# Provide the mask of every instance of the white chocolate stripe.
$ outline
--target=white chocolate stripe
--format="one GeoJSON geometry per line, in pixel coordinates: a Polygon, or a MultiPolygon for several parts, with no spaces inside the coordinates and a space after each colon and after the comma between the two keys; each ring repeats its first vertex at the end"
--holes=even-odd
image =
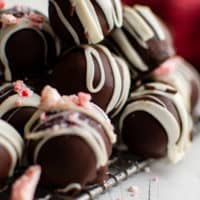
{"type": "Polygon", "coordinates": [[[153,38],[155,34],[154,33],[147,23],[142,18],[134,9],[127,6],[125,6],[124,9],[124,26],[135,38],[142,47],[147,49],[148,47],[146,42],[152,38],[153,38]]]}
{"type": "Polygon", "coordinates": [[[91,47],[87,46],[85,49],[86,65],[86,81],[87,89],[92,93],[96,93],[100,91],[104,86],[105,82],[105,73],[102,61],[99,54],[97,50],[91,47]],[[94,88],[93,84],[95,76],[95,70],[96,68],[93,57],[95,58],[98,64],[99,69],[100,73],[100,80],[98,85],[94,88]]]}
{"type": "Polygon", "coordinates": [[[50,4],[51,2],[52,4],[55,8],[59,17],[61,21],[65,27],[69,32],[73,38],[75,43],[78,45],[80,44],[80,40],[78,35],[74,29],[65,17],[62,12],[60,8],[56,2],[55,0],[50,0],[50,4]]]}
{"type": "Polygon", "coordinates": [[[112,70],[114,81],[114,89],[113,94],[108,105],[106,109],[106,113],[110,113],[115,107],[115,106],[119,100],[121,94],[122,88],[122,80],[120,75],[120,71],[119,70],[118,65],[115,59],[107,48],[101,45],[98,45],[98,46],[103,52],[107,57],[110,63],[111,68],[112,70]]]}
{"type": "Polygon", "coordinates": [[[123,11],[122,6],[119,0],[112,0],[113,5],[114,4],[113,8],[114,6],[113,11],[113,16],[115,24],[116,27],[120,28],[123,24],[123,11]]]}
{"type": "Polygon", "coordinates": [[[10,167],[8,176],[12,176],[14,172],[14,170],[16,166],[18,158],[16,154],[16,152],[12,145],[12,144],[9,143],[8,140],[7,140],[4,138],[0,136],[0,145],[4,146],[6,150],[7,150],[11,157],[11,167],[10,167]]]}
{"type": "Polygon", "coordinates": [[[112,114],[112,118],[116,116],[121,110],[123,106],[124,106],[128,98],[129,94],[129,92],[131,84],[131,80],[130,75],[127,64],[126,64],[124,60],[119,57],[115,57],[116,61],[117,60],[119,68],[121,68],[120,73],[121,71],[122,88],[121,94],[119,99],[118,102],[115,107],[116,109],[114,113],[112,114]]]}
{"type": "Polygon", "coordinates": [[[82,187],[79,183],[74,183],[67,185],[65,188],[59,189],[56,191],[63,193],[68,193],[69,191],[76,190],[80,191],[82,187]]]}
{"type": "MultiPolygon", "coordinates": [[[[130,43],[125,35],[122,30],[118,29],[116,29],[116,30],[112,32],[111,36],[113,40],[114,40],[116,44],[120,45],[119,47],[130,63],[136,67],[136,70],[142,71],[144,72],[148,70],[149,68],[143,61],[141,57],[137,52],[133,46],[130,43]]],[[[131,67],[132,69],[130,70],[134,70],[134,69],[132,65],[131,67]]]]}
{"type": "Polygon", "coordinates": [[[1,117],[10,110],[14,108],[15,108],[19,107],[16,105],[16,101],[20,99],[21,100],[21,104],[20,107],[23,106],[37,107],[39,106],[40,98],[37,94],[33,93],[35,94],[33,94],[29,97],[22,98],[24,97],[19,97],[19,95],[18,94],[14,95],[13,95],[9,97],[0,104],[0,117],[1,117]]]}
{"type": "Polygon", "coordinates": [[[165,34],[159,23],[158,19],[156,17],[149,7],[145,6],[135,5],[134,8],[136,10],[145,18],[154,30],[160,40],[164,40],[166,39],[165,34]]]}
{"type": "Polygon", "coordinates": [[[89,36],[88,41],[90,43],[96,43],[100,42],[104,38],[100,23],[98,19],[98,17],[92,4],[90,0],[86,0],[82,1],[78,0],[70,0],[72,4],[72,5],[75,9],[76,13],[78,16],[82,25],[83,25],[86,34],[87,32],[89,36]]]}
{"type": "Polygon", "coordinates": [[[11,157],[12,161],[12,165],[9,172],[9,176],[11,176],[13,174],[15,166],[16,166],[18,159],[19,161],[22,157],[23,152],[24,144],[23,140],[17,131],[10,125],[2,120],[0,120],[0,128],[1,126],[0,133],[0,144],[4,146],[6,148],[9,153],[11,157]]]}
{"type": "MultiPolygon", "coordinates": [[[[40,151],[45,144],[51,139],[55,138],[56,137],[67,135],[73,135],[78,136],[84,139],[84,140],[92,149],[96,157],[97,165],[97,169],[103,166],[105,166],[108,160],[108,153],[106,152],[106,148],[103,139],[95,129],[89,127],[89,124],[87,127],[83,127],[82,124],[80,127],[76,125],[77,126],[75,126],[68,128],[59,128],[61,129],[55,131],[51,129],[49,129],[46,131],[42,131],[40,132],[44,132],[46,136],[40,141],[35,150],[34,155],[34,162],[37,163],[38,156],[40,151]]],[[[38,134],[38,132],[34,133],[31,134],[38,134]]]]}

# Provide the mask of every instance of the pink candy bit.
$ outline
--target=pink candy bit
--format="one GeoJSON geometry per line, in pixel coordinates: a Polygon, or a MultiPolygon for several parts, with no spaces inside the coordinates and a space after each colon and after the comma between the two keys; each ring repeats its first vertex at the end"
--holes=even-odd
{"type": "Polygon", "coordinates": [[[33,13],[32,12],[29,16],[29,17],[32,22],[32,26],[36,27],[41,28],[45,20],[44,16],[43,16],[39,14],[33,13]]]}
{"type": "Polygon", "coordinates": [[[91,100],[91,95],[86,93],[80,92],[78,94],[79,101],[79,105],[84,107],[88,107],[89,104],[91,100]]]}
{"type": "Polygon", "coordinates": [[[0,9],[4,9],[6,5],[6,1],[4,0],[0,0],[0,9]]]}
{"type": "Polygon", "coordinates": [[[139,189],[137,186],[131,186],[126,190],[131,193],[131,196],[135,196],[138,195],[139,189]]]}
{"type": "Polygon", "coordinates": [[[159,180],[160,179],[156,176],[157,177],[153,177],[151,180],[154,182],[158,182],[159,180]]]}
{"type": "Polygon", "coordinates": [[[174,72],[177,66],[177,62],[179,59],[178,57],[174,57],[174,58],[169,59],[160,65],[160,67],[154,71],[154,75],[160,76],[165,75],[167,75],[173,73],[173,70],[174,72]]]}
{"type": "Polygon", "coordinates": [[[16,106],[20,107],[22,104],[22,100],[19,98],[18,98],[15,103],[16,103],[16,106]]]}
{"type": "Polygon", "coordinates": [[[45,87],[42,91],[41,95],[40,108],[45,111],[48,111],[49,110],[56,105],[60,101],[61,97],[57,90],[49,86],[45,86],[45,87]]]}
{"type": "Polygon", "coordinates": [[[30,97],[33,93],[33,91],[28,88],[24,83],[23,81],[19,80],[17,80],[14,85],[14,91],[17,93],[22,97],[27,98],[25,97],[30,97]]]}
{"type": "Polygon", "coordinates": [[[45,112],[43,112],[40,116],[40,120],[45,121],[48,119],[48,118],[45,112]]]}
{"type": "Polygon", "coordinates": [[[18,22],[18,18],[17,18],[14,16],[10,14],[2,14],[1,19],[2,24],[5,25],[16,25],[18,22]]]}
{"type": "Polygon", "coordinates": [[[10,200],[33,200],[34,198],[34,194],[38,183],[40,178],[41,172],[41,167],[39,166],[31,166],[33,167],[29,167],[26,171],[14,184],[12,188],[12,191],[10,200]]]}

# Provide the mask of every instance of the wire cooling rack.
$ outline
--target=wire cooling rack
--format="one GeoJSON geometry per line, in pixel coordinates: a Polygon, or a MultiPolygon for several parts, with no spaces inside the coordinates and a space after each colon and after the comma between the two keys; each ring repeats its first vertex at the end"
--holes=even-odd
{"type": "MultiPolygon", "coordinates": [[[[94,185],[89,187],[85,190],[78,196],[77,197],[73,197],[67,196],[63,194],[53,193],[49,193],[49,191],[45,191],[44,189],[39,189],[36,196],[35,200],[92,200],[94,199],[101,194],[102,194],[111,188],[118,185],[119,184],[123,181],[127,179],[131,176],[141,171],[142,171],[154,161],[152,160],[143,160],[127,153],[125,152],[120,152],[116,151],[113,156],[111,162],[110,160],[108,179],[103,185],[94,185]]],[[[13,181],[13,179],[9,180],[7,186],[3,189],[5,190],[0,191],[0,200],[9,200],[10,188],[10,186],[13,181]]],[[[194,121],[195,124],[194,129],[194,139],[199,134],[200,130],[200,118],[196,118],[194,121]]],[[[20,170],[15,173],[15,178],[19,176],[21,174],[20,170]]]]}
{"type": "MultiPolygon", "coordinates": [[[[124,180],[125,180],[132,175],[142,170],[152,162],[152,160],[142,160],[127,153],[117,152],[115,152],[114,156],[110,162],[108,176],[109,177],[107,181],[102,185],[94,185],[89,187],[85,190],[78,196],[73,198],[65,195],[63,194],[53,193],[49,193],[49,191],[44,191],[46,190],[41,189],[37,192],[37,196],[35,200],[90,200],[105,192],[109,189],[119,184],[124,180]]],[[[10,189],[11,182],[13,182],[13,179],[8,181],[6,188],[0,192],[0,200],[7,200],[9,199],[10,189]]],[[[20,171],[16,171],[15,177],[18,177],[21,173],[20,171]]]]}

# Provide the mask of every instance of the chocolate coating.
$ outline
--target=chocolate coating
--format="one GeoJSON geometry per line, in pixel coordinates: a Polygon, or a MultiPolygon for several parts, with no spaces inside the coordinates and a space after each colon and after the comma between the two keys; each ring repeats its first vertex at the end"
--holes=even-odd
{"type": "Polygon", "coordinates": [[[53,71],[51,79],[51,84],[59,90],[63,94],[70,94],[77,93],[80,91],[90,93],[92,97],[92,101],[103,109],[107,113],[111,113],[115,115],[120,111],[129,95],[130,83],[130,75],[128,67],[126,63],[120,58],[110,53],[108,49],[101,45],[94,46],[85,46],[77,47],[67,52],[60,58],[53,71]]]}
{"type": "Polygon", "coordinates": [[[1,159],[0,170],[0,188],[2,184],[3,185],[8,177],[10,166],[11,168],[11,161],[12,163],[11,159],[12,159],[7,149],[3,146],[2,147],[0,143],[0,155],[1,159]]]}
{"type": "Polygon", "coordinates": [[[185,151],[188,147],[191,141],[191,130],[190,121],[191,119],[187,112],[182,98],[175,89],[165,84],[161,83],[147,83],[142,86],[132,94],[123,112],[122,113],[120,121],[121,137],[123,141],[128,147],[131,152],[144,158],[159,158],[167,156],[172,162],[178,162],[183,156],[185,151]]]}
{"type": "Polygon", "coordinates": [[[45,16],[38,12],[27,7],[21,6],[17,6],[10,9],[6,10],[0,12],[0,15],[2,26],[0,29],[0,46],[1,50],[0,59],[1,79],[8,81],[19,79],[30,78],[44,78],[44,74],[51,68],[56,59],[59,49],[55,36],[45,16]],[[7,22],[11,17],[15,19],[15,22],[7,22]]]}
{"type": "Polygon", "coordinates": [[[122,8],[120,0],[113,1],[109,0],[105,0],[99,1],[94,0],[75,2],[77,1],[53,0],[49,0],[49,12],[50,22],[54,30],[64,43],[64,49],[72,47],[76,45],[85,44],[95,44],[101,41],[106,36],[116,27],[121,27],[122,23],[122,8]]]}
{"type": "Polygon", "coordinates": [[[122,29],[117,29],[113,31],[111,35],[108,39],[108,46],[117,53],[125,58],[130,65],[130,69],[132,73],[132,79],[136,80],[140,79],[149,74],[152,70],[156,68],[163,62],[175,54],[175,50],[172,42],[172,38],[168,29],[164,23],[156,16],[152,12],[149,7],[138,5],[132,7],[124,6],[124,21],[122,29]]]}

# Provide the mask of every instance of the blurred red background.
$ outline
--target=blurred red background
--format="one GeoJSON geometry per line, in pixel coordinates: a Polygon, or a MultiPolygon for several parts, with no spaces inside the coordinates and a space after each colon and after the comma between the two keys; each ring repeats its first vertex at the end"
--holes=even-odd
{"type": "Polygon", "coordinates": [[[139,3],[145,5],[149,5],[169,26],[174,37],[174,41],[178,54],[182,56],[192,63],[200,72],[200,49],[199,51],[200,45],[200,0],[122,0],[125,4],[133,5],[139,3]]]}

